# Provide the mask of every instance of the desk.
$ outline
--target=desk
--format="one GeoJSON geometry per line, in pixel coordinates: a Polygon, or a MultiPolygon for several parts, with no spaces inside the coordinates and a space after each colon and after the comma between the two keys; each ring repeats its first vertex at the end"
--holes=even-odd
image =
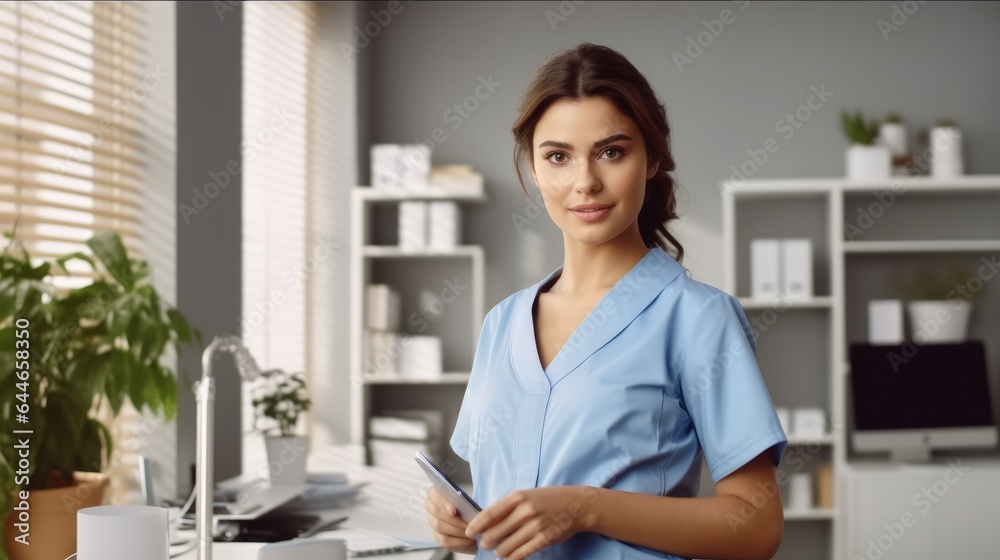
{"type": "MultiPolygon", "coordinates": [[[[213,560],[255,560],[257,552],[265,543],[213,543],[213,560]]],[[[437,551],[417,551],[366,557],[375,560],[444,560],[451,557],[447,550],[441,549],[437,551]]],[[[193,550],[175,559],[176,560],[196,560],[196,552],[193,550]]]]}
{"type": "MultiPolygon", "coordinates": [[[[313,451],[310,455],[309,472],[344,472],[352,482],[363,481],[370,482],[356,499],[344,506],[319,512],[324,521],[347,515],[349,519],[338,528],[362,528],[394,535],[401,535],[433,540],[433,534],[427,522],[423,502],[430,483],[411,457],[402,457],[386,466],[369,467],[362,464],[363,450],[360,446],[337,446],[326,449],[313,451]]],[[[213,560],[255,560],[257,551],[263,543],[213,543],[213,560]]],[[[450,551],[443,549],[417,551],[369,557],[375,560],[445,560],[453,557],[450,551]]],[[[174,560],[195,560],[197,553],[193,550],[174,560]]]]}

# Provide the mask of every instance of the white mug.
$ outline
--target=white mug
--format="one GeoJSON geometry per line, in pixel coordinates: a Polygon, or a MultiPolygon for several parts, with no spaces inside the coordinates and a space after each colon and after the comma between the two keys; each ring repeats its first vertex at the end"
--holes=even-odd
{"type": "Polygon", "coordinates": [[[167,509],[160,507],[141,505],[101,506],[80,509],[77,514],[77,560],[167,560],[169,551],[167,509]]]}

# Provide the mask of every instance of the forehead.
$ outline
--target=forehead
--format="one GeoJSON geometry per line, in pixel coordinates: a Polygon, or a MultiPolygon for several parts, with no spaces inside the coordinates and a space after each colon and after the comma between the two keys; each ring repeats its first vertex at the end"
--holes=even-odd
{"type": "Polygon", "coordinates": [[[581,147],[588,146],[593,142],[618,134],[625,134],[639,140],[641,134],[634,122],[605,97],[589,97],[582,99],[573,99],[563,98],[552,103],[544,112],[535,127],[533,142],[535,146],[546,140],[554,140],[568,143],[581,147]]]}

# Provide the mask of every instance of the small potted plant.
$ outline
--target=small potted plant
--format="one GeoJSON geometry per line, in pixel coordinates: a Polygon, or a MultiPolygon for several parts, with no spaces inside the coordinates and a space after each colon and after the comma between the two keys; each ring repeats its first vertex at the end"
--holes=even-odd
{"type": "Polygon", "coordinates": [[[934,178],[951,178],[963,175],[964,169],[962,154],[962,134],[956,123],[949,119],[938,119],[930,132],[931,166],[931,173],[934,178]]]}
{"type": "Polygon", "coordinates": [[[903,157],[907,155],[907,130],[899,113],[890,113],[879,127],[879,143],[887,147],[894,158],[903,157]]]}
{"type": "Polygon", "coordinates": [[[118,234],[105,230],[86,242],[95,258],[78,252],[48,263],[33,259],[18,241],[15,232],[5,233],[7,243],[0,253],[0,422],[6,428],[0,432],[0,517],[5,546],[0,548],[0,560],[63,559],[76,552],[76,512],[81,508],[100,504],[108,479],[102,472],[112,456],[112,434],[96,413],[105,404],[115,416],[128,401],[137,409],[146,408],[171,420],[176,411],[179,390],[175,373],[160,361],[168,347],[180,348],[201,339],[177,310],[165,304],[149,280],[147,262],[129,258],[118,234]],[[71,259],[88,263],[95,279],[83,287],[62,290],[51,280],[55,266],[64,270],[71,259]],[[31,432],[14,434],[13,427],[31,432]],[[28,449],[27,458],[19,450],[28,449]]]}
{"type": "Polygon", "coordinates": [[[923,269],[897,282],[900,292],[906,297],[911,339],[918,344],[931,343],[952,343],[963,342],[966,338],[970,316],[972,311],[972,300],[958,288],[966,285],[974,274],[971,269],[963,267],[954,267],[938,271],[923,269]]]}
{"type": "Polygon", "coordinates": [[[891,156],[888,147],[875,144],[879,134],[879,124],[873,121],[867,124],[858,110],[853,116],[846,112],[841,112],[841,126],[850,143],[846,153],[846,174],[848,179],[858,181],[879,181],[889,179],[891,171],[891,156]]]}
{"type": "Polygon", "coordinates": [[[311,401],[308,397],[305,381],[301,373],[289,373],[281,369],[273,369],[264,372],[254,388],[253,404],[255,416],[255,427],[265,435],[265,440],[271,484],[305,484],[309,444],[308,437],[295,435],[296,427],[300,416],[309,409],[311,401]]]}

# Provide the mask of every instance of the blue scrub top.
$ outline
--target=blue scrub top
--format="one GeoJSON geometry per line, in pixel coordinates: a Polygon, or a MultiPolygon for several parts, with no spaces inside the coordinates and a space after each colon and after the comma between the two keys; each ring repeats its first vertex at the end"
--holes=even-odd
{"type": "MultiPolygon", "coordinates": [[[[694,497],[699,491],[702,455],[715,483],[769,448],[777,466],[787,443],[756,361],[752,331],[738,300],[720,290],[687,277],[685,268],[661,248],[653,248],[603,297],[544,370],[541,366],[535,341],[532,309],[540,289],[559,277],[561,266],[540,282],[509,297],[489,311],[480,334],[470,379],[450,443],[456,453],[471,464],[474,498],[484,509],[515,489],[564,485],[583,485],[663,496],[694,497]]],[[[586,531],[532,556],[532,558],[613,559],[681,558],[586,531]]],[[[477,559],[495,559],[493,550],[479,551],[477,559]]],[[[581,494],[580,505],[585,506],[592,494],[581,494]]]]}

